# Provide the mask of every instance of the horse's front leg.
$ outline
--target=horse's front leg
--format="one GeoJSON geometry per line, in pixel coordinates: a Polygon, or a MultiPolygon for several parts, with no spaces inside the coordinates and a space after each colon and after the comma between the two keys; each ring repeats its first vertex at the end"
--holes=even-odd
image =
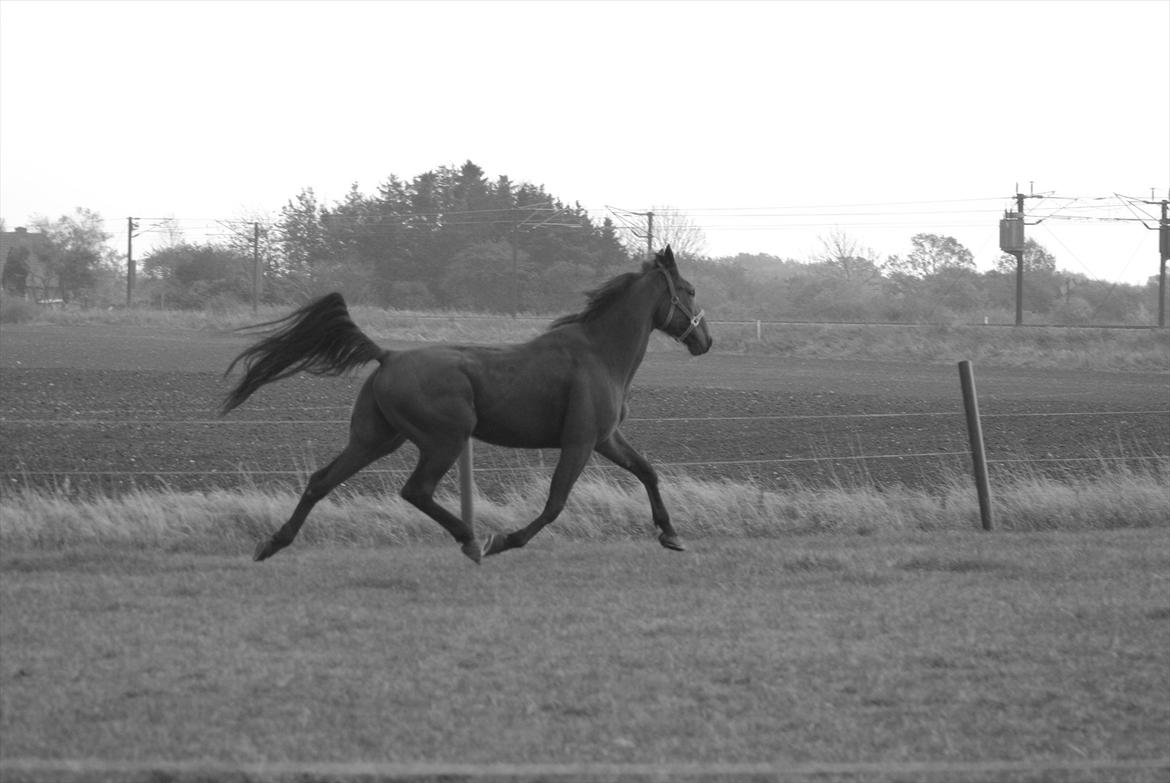
{"type": "Polygon", "coordinates": [[[591,444],[578,446],[563,447],[551,481],[550,491],[545,505],[540,515],[525,527],[507,534],[493,534],[485,541],[483,551],[485,555],[493,555],[511,549],[523,547],[544,527],[555,520],[563,509],[571,490],[590,458],[592,450],[591,444]]]}
{"type": "Polygon", "coordinates": [[[620,432],[615,430],[609,438],[597,445],[596,451],[617,465],[627,470],[636,476],[646,489],[650,502],[653,522],[660,532],[659,541],[663,547],[677,551],[685,551],[686,547],[681,541],[673,527],[668,513],[659,492],[657,475],[650,463],[626,441],[620,432]]]}

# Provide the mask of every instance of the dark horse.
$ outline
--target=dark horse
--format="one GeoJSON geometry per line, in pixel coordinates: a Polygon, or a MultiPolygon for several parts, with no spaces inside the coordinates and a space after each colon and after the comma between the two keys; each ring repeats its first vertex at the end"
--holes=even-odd
{"type": "Polygon", "coordinates": [[[594,451],[634,474],[646,488],[662,547],[684,550],[661,499],[656,472],[620,433],[631,382],[646,352],[652,330],[659,329],[683,343],[693,356],[708,352],[712,343],[702,310],[694,304],[694,287],[680,276],[669,245],[638,271],[619,275],[590,293],[584,311],[555,320],[546,332],[525,344],[498,346],[431,346],[396,352],[380,348],[354,324],[339,293],[329,294],[278,320],[258,325],[273,328],[264,339],[243,351],[229,366],[226,375],[240,362],[245,374],[224,399],[223,414],[235,408],[263,385],[303,371],[320,375],[338,375],[374,360],[380,365],[362,385],[352,412],[348,444],[332,462],[312,475],[289,520],[255,551],[255,560],[264,560],[292,543],[314,505],[355,473],[410,440],[419,448],[418,464],[400,492],[402,497],[442,525],[472,560],[522,546],[559,515],[572,488],[594,451]],[[505,447],[561,449],[545,507],[531,524],[505,535],[490,534],[480,543],[471,525],[434,501],[434,489],[456,460],[470,437],[505,447]]]}

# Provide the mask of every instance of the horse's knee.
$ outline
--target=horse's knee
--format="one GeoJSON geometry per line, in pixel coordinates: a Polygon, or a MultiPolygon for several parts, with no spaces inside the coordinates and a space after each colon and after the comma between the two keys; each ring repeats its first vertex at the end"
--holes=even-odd
{"type": "Polygon", "coordinates": [[[400,497],[417,508],[422,508],[431,500],[432,494],[424,487],[420,485],[409,482],[400,489],[400,497]]]}
{"type": "Polygon", "coordinates": [[[328,495],[331,490],[331,487],[323,486],[324,482],[315,479],[311,479],[302,494],[302,499],[314,504],[318,502],[328,495]]]}

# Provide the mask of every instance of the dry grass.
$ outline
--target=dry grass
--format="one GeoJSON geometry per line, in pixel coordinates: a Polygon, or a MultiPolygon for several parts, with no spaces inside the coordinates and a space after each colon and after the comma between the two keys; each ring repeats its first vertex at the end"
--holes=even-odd
{"type": "MultiPolygon", "coordinates": [[[[260,539],[281,525],[296,503],[296,491],[255,489],[196,492],[135,491],[119,496],[73,497],[62,492],[31,489],[6,492],[0,503],[0,538],[7,547],[51,548],[66,545],[157,547],[173,551],[204,552],[248,551],[260,539]]],[[[857,483],[825,487],[797,485],[785,491],[765,489],[751,482],[705,481],[680,474],[663,476],[663,493],[681,534],[688,539],[735,538],[770,538],[795,534],[974,530],[980,525],[974,488],[969,477],[956,473],[927,490],[898,485],[878,487],[857,483]]],[[[1093,530],[1170,527],[1170,466],[1165,459],[1134,463],[1103,463],[1098,473],[1064,480],[1022,471],[998,477],[992,490],[997,526],[1007,531],[1093,530]]],[[[317,506],[297,543],[307,546],[323,543],[362,546],[392,546],[446,541],[440,528],[389,490],[383,495],[354,494],[341,490],[317,506]]],[[[641,486],[630,480],[587,476],[578,483],[561,518],[542,535],[585,541],[642,540],[652,535],[648,504],[641,486]]],[[[476,501],[477,522],[481,530],[510,530],[527,523],[543,504],[548,481],[541,473],[476,501]]],[[[444,503],[458,509],[458,498],[446,497],[444,503]]]]}

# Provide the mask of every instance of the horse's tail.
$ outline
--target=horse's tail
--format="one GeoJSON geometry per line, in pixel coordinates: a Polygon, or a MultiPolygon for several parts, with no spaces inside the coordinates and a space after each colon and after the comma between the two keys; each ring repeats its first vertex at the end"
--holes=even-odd
{"type": "Polygon", "coordinates": [[[363,333],[351,319],[342,295],[335,292],[308,303],[286,317],[247,328],[258,329],[270,328],[264,338],[238,355],[225,371],[225,378],[241,361],[245,372],[236,386],[225,396],[220,412],[225,414],[241,404],[262,386],[303,371],[318,375],[336,376],[369,362],[383,359],[388,353],[363,333]]]}

